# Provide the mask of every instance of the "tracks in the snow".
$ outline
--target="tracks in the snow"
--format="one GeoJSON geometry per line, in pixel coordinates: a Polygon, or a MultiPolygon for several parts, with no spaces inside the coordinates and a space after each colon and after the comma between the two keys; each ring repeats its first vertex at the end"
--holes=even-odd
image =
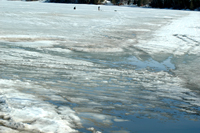
{"type": "Polygon", "coordinates": [[[175,54],[177,51],[181,51],[184,50],[184,53],[188,54],[189,53],[194,49],[199,46],[200,46],[200,42],[194,39],[193,38],[186,35],[176,34],[172,35],[174,36],[182,41],[182,43],[179,48],[174,51],[175,54]]]}

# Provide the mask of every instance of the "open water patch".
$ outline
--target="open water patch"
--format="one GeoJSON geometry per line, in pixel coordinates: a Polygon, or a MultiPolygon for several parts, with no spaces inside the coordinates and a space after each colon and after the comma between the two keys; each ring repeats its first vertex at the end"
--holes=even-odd
{"type": "Polygon", "coordinates": [[[111,54],[99,53],[78,53],[76,57],[72,56],[72,58],[77,59],[83,60],[95,63],[95,64],[99,64],[105,67],[115,68],[120,69],[129,69],[140,70],[145,69],[151,71],[157,72],[161,71],[172,72],[170,71],[176,69],[175,65],[172,62],[173,57],[171,56],[170,56],[166,59],[162,61],[157,61],[152,58],[153,57],[148,56],[148,55],[143,58],[138,58],[138,56],[127,54],[124,55],[120,53],[109,53],[111,54]]]}

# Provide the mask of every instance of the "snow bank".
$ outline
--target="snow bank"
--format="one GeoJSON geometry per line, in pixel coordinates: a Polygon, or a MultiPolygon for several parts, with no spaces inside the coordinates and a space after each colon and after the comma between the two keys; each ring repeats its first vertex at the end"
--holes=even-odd
{"type": "MultiPolygon", "coordinates": [[[[44,99],[38,97],[32,94],[27,94],[23,93],[16,89],[16,88],[20,88],[24,87],[27,89],[33,89],[35,90],[36,88],[45,93],[52,94],[51,90],[45,89],[43,87],[36,85],[32,84],[29,82],[24,82],[17,80],[10,80],[0,79],[0,86],[1,90],[0,91],[1,95],[0,99],[1,103],[0,109],[1,107],[1,111],[0,115],[1,117],[0,123],[6,128],[2,128],[0,129],[6,132],[26,132],[46,132],[44,133],[51,132],[57,132],[61,133],[74,132],[78,132],[72,128],[74,128],[78,125],[81,126],[80,123],[80,119],[75,115],[77,114],[68,107],[62,107],[56,108],[56,106],[53,106],[44,101],[44,99]],[[76,125],[73,124],[76,123],[76,125]]],[[[52,97],[54,96],[53,94],[52,97]]]]}
{"type": "Polygon", "coordinates": [[[199,45],[200,41],[200,24],[197,22],[200,21],[200,13],[198,12],[191,12],[193,13],[188,12],[188,13],[189,14],[182,18],[173,21],[167,25],[161,28],[153,34],[154,37],[144,44],[145,43],[139,42],[139,44],[135,46],[147,52],[151,55],[162,53],[167,53],[175,55],[194,54],[199,55],[199,51],[200,49],[199,45]]]}

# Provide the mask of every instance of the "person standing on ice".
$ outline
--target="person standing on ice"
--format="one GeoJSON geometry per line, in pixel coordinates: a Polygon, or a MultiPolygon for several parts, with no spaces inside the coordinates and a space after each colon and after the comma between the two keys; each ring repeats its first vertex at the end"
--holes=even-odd
{"type": "Polygon", "coordinates": [[[100,11],[100,6],[98,6],[98,10],[100,11]]]}

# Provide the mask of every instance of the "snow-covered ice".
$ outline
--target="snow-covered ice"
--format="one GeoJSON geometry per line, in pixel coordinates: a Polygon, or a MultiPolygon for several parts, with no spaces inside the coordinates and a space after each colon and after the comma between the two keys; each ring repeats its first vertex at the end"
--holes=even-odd
{"type": "Polygon", "coordinates": [[[122,132],[126,133],[138,131],[144,132],[144,128],[137,125],[142,124],[149,131],[156,132],[160,131],[159,127],[169,132],[174,128],[167,125],[173,120],[178,120],[177,125],[177,129],[183,131],[182,127],[187,128],[191,128],[195,131],[199,130],[200,94],[199,70],[200,62],[199,54],[200,38],[200,13],[192,11],[164,10],[156,9],[105,5],[101,5],[101,11],[98,11],[98,5],[80,5],[36,2],[8,1],[0,0],[0,7],[0,118],[0,132],[4,133],[31,132],[55,133],[80,132],[122,132]],[[157,123],[153,120],[166,121],[170,121],[165,124],[161,123],[157,123]],[[72,10],[75,5],[78,10],[72,10]],[[150,127],[151,123],[156,123],[150,127]]]}

